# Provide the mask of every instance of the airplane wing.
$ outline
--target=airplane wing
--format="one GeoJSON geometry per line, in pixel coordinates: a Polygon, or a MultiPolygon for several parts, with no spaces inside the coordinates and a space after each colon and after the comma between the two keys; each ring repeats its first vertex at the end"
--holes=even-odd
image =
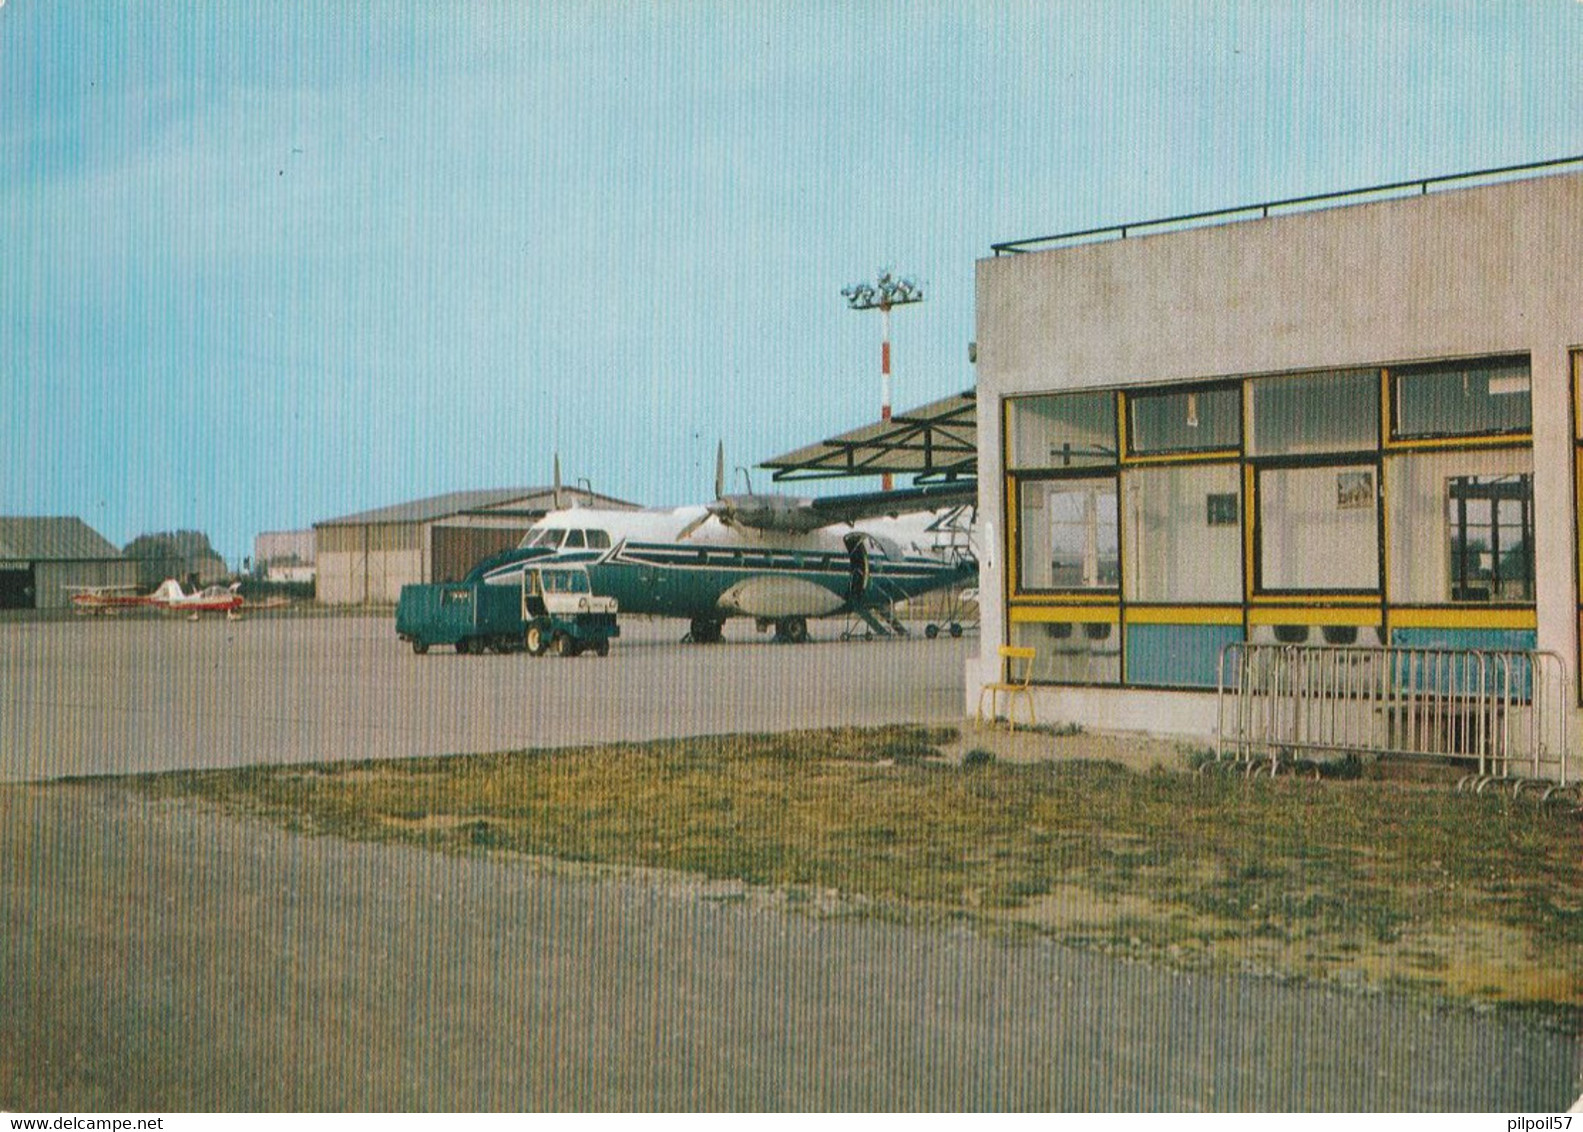
{"type": "Polygon", "coordinates": [[[809,505],[813,513],[825,519],[825,524],[836,522],[855,522],[866,518],[887,517],[977,503],[976,480],[937,483],[896,490],[823,497],[810,500],[809,505]]]}
{"type": "Polygon", "coordinates": [[[264,612],[272,610],[288,608],[294,604],[289,598],[280,597],[257,600],[244,600],[243,604],[239,607],[241,611],[250,613],[257,612],[264,612]]]}
{"type": "Polygon", "coordinates": [[[898,490],[810,498],[775,495],[725,495],[708,505],[707,511],[726,523],[762,530],[805,532],[838,523],[852,523],[869,518],[886,517],[976,503],[977,497],[976,481],[967,480],[920,485],[898,490]]]}

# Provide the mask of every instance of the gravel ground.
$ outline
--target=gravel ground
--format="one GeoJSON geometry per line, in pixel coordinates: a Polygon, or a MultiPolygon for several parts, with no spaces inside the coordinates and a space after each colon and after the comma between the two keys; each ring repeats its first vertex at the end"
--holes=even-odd
{"type": "Polygon", "coordinates": [[[1516,1016],[1468,1011],[1409,996],[1369,995],[1239,976],[1175,973],[1070,950],[1033,937],[987,937],[950,924],[902,925],[842,912],[839,905],[650,873],[595,870],[489,855],[460,857],[296,834],[187,803],[151,802],[102,784],[0,787],[0,1026],[0,1107],[33,1111],[614,1109],[1357,1110],[1561,1111],[1580,1093],[1580,1041],[1516,1016]]]}

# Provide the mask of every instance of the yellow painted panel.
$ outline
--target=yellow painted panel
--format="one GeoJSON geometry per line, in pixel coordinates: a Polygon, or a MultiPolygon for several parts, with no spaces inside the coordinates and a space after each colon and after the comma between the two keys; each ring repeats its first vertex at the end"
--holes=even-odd
{"type": "Polygon", "coordinates": [[[1428,609],[1396,609],[1388,611],[1389,628],[1478,628],[1501,629],[1535,629],[1537,624],[1536,612],[1531,609],[1496,609],[1476,607],[1449,607],[1428,609]]]}
{"type": "Polygon", "coordinates": [[[1447,449],[1481,448],[1505,446],[1518,447],[1531,444],[1531,433],[1505,433],[1487,436],[1460,436],[1402,439],[1386,439],[1385,448],[1390,451],[1406,451],[1428,449],[1442,450],[1447,449]]]}
{"type": "Polygon", "coordinates": [[[1249,599],[1253,593],[1255,581],[1255,547],[1259,508],[1256,493],[1256,472],[1253,464],[1244,464],[1243,496],[1241,504],[1243,510],[1244,570],[1244,600],[1249,599]]]}
{"type": "Polygon", "coordinates": [[[1576,438],[1583,441],[1583,350],[1573,350],[1571,354],[1573,389],[1573,420],[1576,438]]]}
{"type": "Polygon", "coordinates": [[[1248,614],[1249,623],[1256,625],[1279,625],[1283,624],[1315,626],[1334,625],[1369,626],[1379,626],[1382,620],[1378,605],[1371,607],[1336,607],[1318,608],[1310,606],[1298,607],[1263,607],[1250,610],[1248,614]]]}
{"type": "Polygon", "coordinates": [[[1382,459],[1379,466],[1379,505],[1381,540],[1380,582],[1385,596],[1390,597],[1392,557],[1392,548],[1390,524],[1392,508],[1389,503],[1390,497],[1387,480],[1390,469],[1390,461],[1382,459]]]}
{"type": "Polygon", "coordinates": [[[1119,606],[1032,606],[1018,605],[1010,609],[1010,620],[1015,623],[1117,623],[1120,618],[1119,606]]]}
{"type": "Polygon", "coordinates": [[[1240,607],[1129,606],[1124,617],[1128,624],[1222,625],[1241,625],[1243,613],[1240,607]]]}
{"type": "Polygon", "coordinates": [[[1090,607],[1098,603],[1108,605],[1118,601],[1113,588],[1107,591],[1088,592],[1074,591],[1040,594],[1025,594],[1017,596],[1011,600],[1016,606],[1057,606],[1064,607],[1079,606],[1090,607]]]}
{"type": "Polygon", "coordinates": [[[1391,392],[1392,383],[1390,369],[1382,367],[1380,373],[1380,429],[1382,444],[1388,444],[1392,433],[1393,423],[1391,392]]]}
{"type": "MultiPolygon", "coordinates": [[[[1378,610],[1380,600],[1377,595],[1310,595],[1299,600],[1288,594],[1283,596],[1262,595],[1252,599],[1249,604],[1256,614],[1253,622],[1259,624],[1282,623],[1298,623],[1279,615],[1281,610],[1337,610],[1349,616],[1359,610],[1378,610]],[[1261,610],[1270,611],[1267,617],[1262,614],[1261,610]]],[[[1348,620],[1339,620],[1333,623],[1355,623],[1348,620]]]]}
{"type": "Polygon", "coordinates": [[[1129,466],[1185,463],[1190,462],[1223,462],[1237,459],[1241,453],[1236,449],[1215,450],[1144,455],[1125,455],[1121,462],[1129,466]]]}
{"type": "MultiPolygon", "coordinates": [[[[1583,594],[1583,449],[1578,449],[1575,454],[1574,483],[1576,498],[1576,512],[1575,533],[1578,545],[1578,553],[1576,561],[1579,573],[1579,595],[1583,594]]],[[[1583,602],[1583,595],[1579,600],[1583,602]]]]}

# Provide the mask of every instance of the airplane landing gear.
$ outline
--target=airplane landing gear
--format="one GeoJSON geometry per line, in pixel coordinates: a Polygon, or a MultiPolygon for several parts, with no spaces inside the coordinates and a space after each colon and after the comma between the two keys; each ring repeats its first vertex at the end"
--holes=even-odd
{"type": "Polygon", "coordinates": [[[691,619],[689,638],[693,643],[704,644],[718,643],[723,637],[723,621],[709,618],[700,618],[691,619]]]}
{"type": "Polygon", "coordinates": [[[802,643],[808,641],[808,632],[806,618],[798,616],[780,618],[775,624],[775,641],[789,643],[802,643]]]}

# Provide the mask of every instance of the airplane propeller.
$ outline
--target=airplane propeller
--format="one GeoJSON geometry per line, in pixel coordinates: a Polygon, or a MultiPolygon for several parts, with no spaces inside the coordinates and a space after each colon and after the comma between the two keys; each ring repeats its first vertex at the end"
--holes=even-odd
{"type": "Polygon", "coordinates": [[[558,451],[553,455],[553,506],[558,511],[563,510],[561,469],[558,451]]]}
{"type": "MultiPolygon", "coordinates": [[[[717,454],[715,474],[715,501],[706,505],[704,510],[698,517],[691,521],[678,533],[677,541],[685,541],[712,517],[721,515],[719,509],[724,496],[724,454],[722,441],[717,442],[717,454]]],[[[722,515],[722,521],[727,521],[722,515]]]]}

